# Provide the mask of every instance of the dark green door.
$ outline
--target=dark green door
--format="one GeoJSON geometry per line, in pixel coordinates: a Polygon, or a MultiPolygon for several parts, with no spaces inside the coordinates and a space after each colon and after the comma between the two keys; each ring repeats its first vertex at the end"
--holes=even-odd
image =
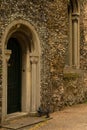
{"type": "Polygon", "coordinates": [[[7,112],[8,114],[21,111],[21,49],[19,44],[17,40],[18,39],[12,38],[10,38],[7,45],[7,49],[11,50],[12,52],[11,56],[8,63],[8,67],[7,70],[8,68],[7,74],[8,72],[7,82],[8,86],[7,87],[7,112]]]}

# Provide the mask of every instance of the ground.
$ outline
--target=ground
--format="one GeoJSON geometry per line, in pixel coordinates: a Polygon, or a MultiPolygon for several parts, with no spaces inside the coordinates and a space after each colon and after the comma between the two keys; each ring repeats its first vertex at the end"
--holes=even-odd
{"type": "MultiPolygon", "coordinates": [[[[17,130],[87,130],[87,104],[85,103],[83,104],[75,105],[71,107],[64,108],[63,110],[56,112],[50,115],[51,118],[52,116],[52,118],[48,120],[35,125],[30,127],[31,126],[28,126],[17,130]]],[[[3,128],[1,129],[0,130],[9,130],[7,129],[3,128]]]]}

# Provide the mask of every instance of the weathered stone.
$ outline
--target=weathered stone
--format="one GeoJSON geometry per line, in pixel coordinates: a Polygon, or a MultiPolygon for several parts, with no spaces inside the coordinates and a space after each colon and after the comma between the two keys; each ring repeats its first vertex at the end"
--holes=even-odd
{"type": "Polygon", "coordinates": [[[3,42],[1,42],[3,36],[5,32],[7,27],[14,21],[17,20],[22,19],[29,22],[32,26],[34,26],[36,31],[39,36],[40,42],[41,51],[40,62],[40,79],[41,93],[40,91],[41,97],[41,105],[45,108],[46,108],[48,104],[50,107],[50,111],[53,111],[58,110],[66,105],[70,105],[82,102],[86,100],[87,98],[87,45],[87,0],[80,0],[81,2],[80,26],[80,70],[82,70],[81,74],[74,69],[72,69],[72,70],[74,74],[71,73],[71,69],[69,73],[67,68],[66,70],[67,72],[68,73],[64,73],[66,64],[66,54],[69,50],[69,33],[68,35],[69,29],[68,7],[68,1],[66,0],[20,0],[22,1],[14,0],[0,0],[0,99],[1,97],[0,104],[2,105],[1,101],[2,101],[2,71],[3,63],[2,59],[3,55],[2,54],[4,50],[3,46],[3,42]]]}

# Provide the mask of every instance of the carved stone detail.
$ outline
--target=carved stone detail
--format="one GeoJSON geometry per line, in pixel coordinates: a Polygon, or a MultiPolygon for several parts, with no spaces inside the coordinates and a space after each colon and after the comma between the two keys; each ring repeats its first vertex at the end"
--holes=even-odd
{"type": "Polygon", "coordinates": [[[12,51],[10,50],[5,50],[6,60],[8,62],[10,58],[12,51]]]}

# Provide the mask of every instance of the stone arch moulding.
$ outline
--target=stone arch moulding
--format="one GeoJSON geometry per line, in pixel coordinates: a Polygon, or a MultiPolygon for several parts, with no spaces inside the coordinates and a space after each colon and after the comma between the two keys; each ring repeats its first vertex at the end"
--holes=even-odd
{"type": "Polygon", "coordinates": [[[72,8],[72,12],[74,13],[78,12],[76,13],[80,13],[80,1],[78,0],[70,0],[70,1],[72,8]]]}
{"type": "Polygon", "coordinates": [[[69,63],[70,67],[73,67],[79,69],[80,65],[80,17],[79,19],[80,13],[80,4],[79,0],[70,0],[69,11],[69,33],[70,31],[69,36],[69,63]]]}
{"type": "MultiPolygon", "coordinates": [[[[12,51],[7,49],[7,45],[8,41],[11,37],[16,37],[19,42],[22,49],[22,74],[21,72],[22,76],[22,90],[21,105],[22,103],[21,110],[21,115],[25,113],[26,114],[32,114],[30,115],[36,114],[36,112],[40,104],[40,52],[41,54],[40,43],[39,38],[35,29],[28,21],[23,20],[19,19],[21,20],[16,20],[12,22],[12,23],[8,25],[2,37],[2,52],[3,66],[2,71],[3,69],[2,89],[3,89],[2,100],[2,122],[8,117],[9,119],[9,114],[7,114],[7,67],[8,61],[12,52],[10,52],[12,51]]],[[[17,112],[16,115],[17,117],[17,112]]]]}

